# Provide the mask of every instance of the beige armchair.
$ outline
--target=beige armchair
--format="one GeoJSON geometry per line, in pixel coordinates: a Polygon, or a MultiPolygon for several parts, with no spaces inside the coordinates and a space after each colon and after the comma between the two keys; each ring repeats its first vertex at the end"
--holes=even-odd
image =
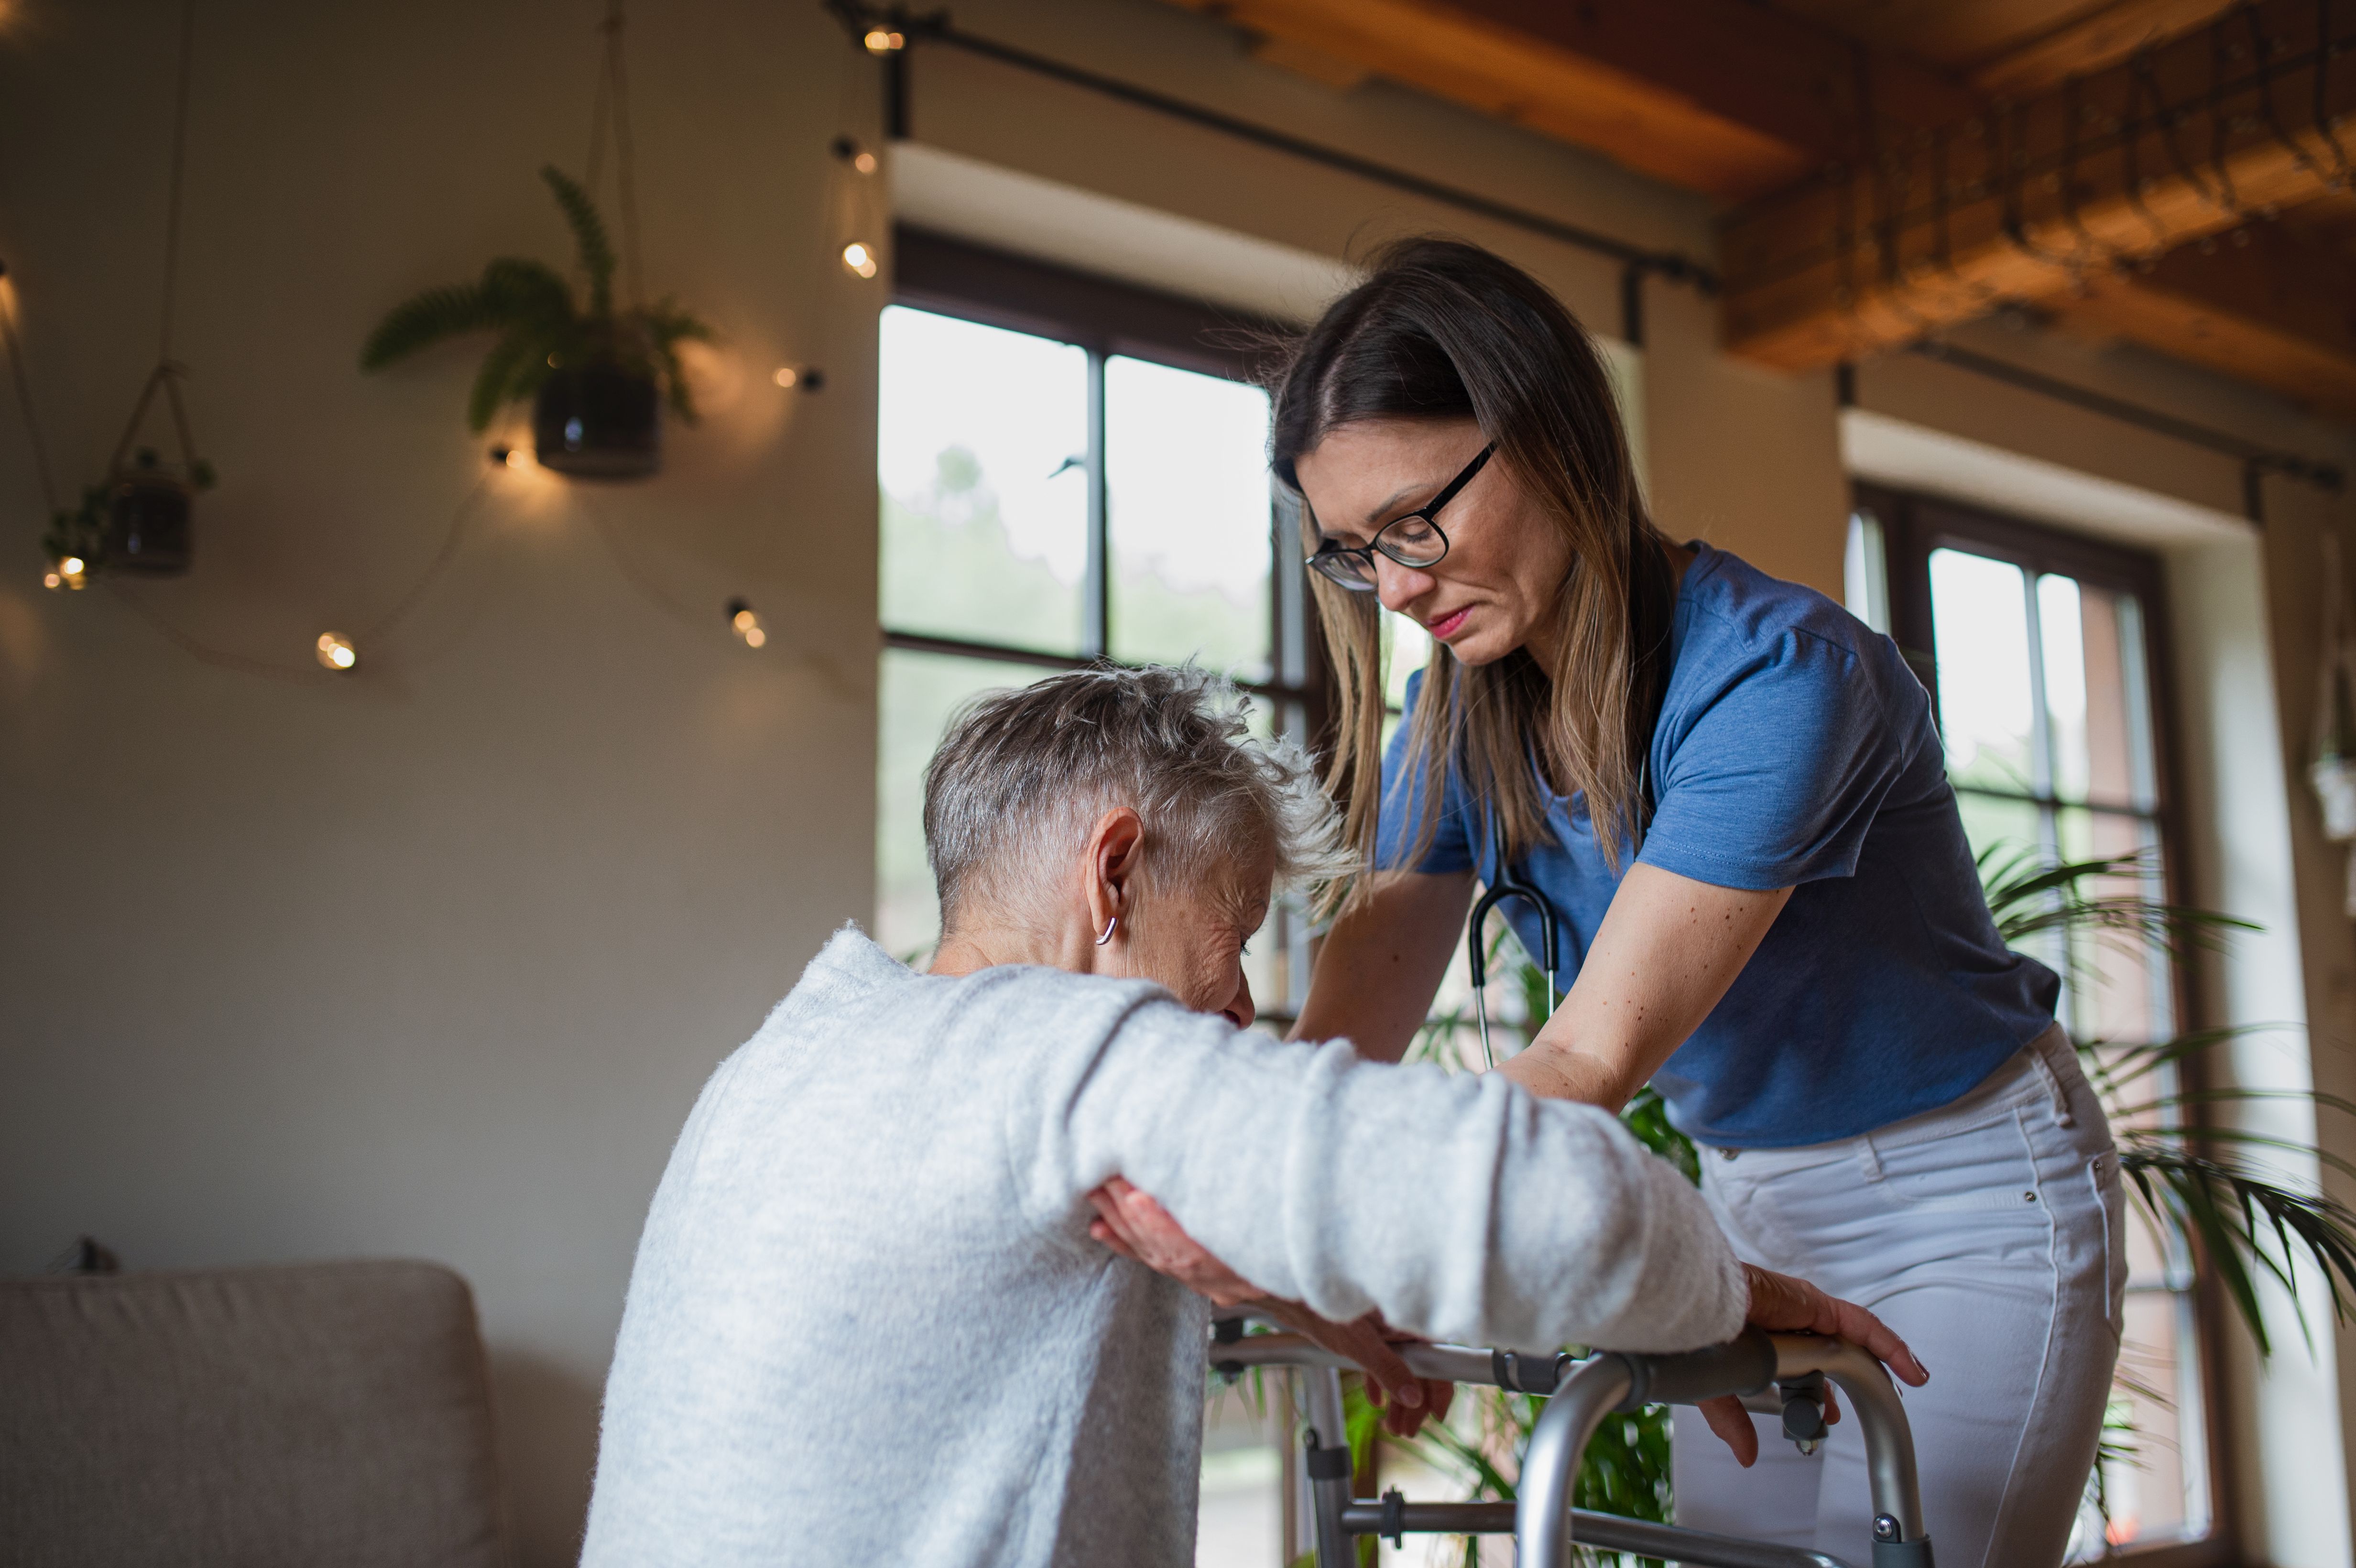
{"type": "Polygon", "coordinates": [[[495,1457],[486,1358],[466,1283],[450,1270],[420,1262],[349,1262],[248,1269],[59,1276],[0,1282],[0,1568],[106,1564],[112,1568],[503,1568],[509,1557],[495,1457]]]}

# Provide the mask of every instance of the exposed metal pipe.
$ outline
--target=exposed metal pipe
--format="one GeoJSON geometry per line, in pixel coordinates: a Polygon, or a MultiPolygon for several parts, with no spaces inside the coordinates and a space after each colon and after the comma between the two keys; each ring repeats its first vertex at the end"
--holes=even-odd
{"type": "MultiPolygon", "coordinates": [[[[1653,250],[1418,174],[1389,165],[957,27],[944,11],[920,16],[859,4],[859,0],[828,0],[828,6],[857,41],[879,26],[900,33],[904,46],[884,55],[887,75],[887,132],[897,139],[911,135],[905,58],[918,41],[949,47],[1481,216],[1619,262],[1638,276],[1649,272],[1714,294],[1719,279],[1708,265],[1683,253],[1653,250]]],[[[1631,285],[1623,273],[1623,302],[1631,285]]]]}
{"type": "Polygon", "coordinates": [[[1928,340],[1908,346],[1908,352],[2078,407],[2233,458],[2263,475],[2273,475],[2294,479],[2330,494],[2340,494],[2345,486],[2345,472],[2338,465],[2284,450],[2266,447],[2225,432],[2161,412],[1948,343],[1928,340]]]}

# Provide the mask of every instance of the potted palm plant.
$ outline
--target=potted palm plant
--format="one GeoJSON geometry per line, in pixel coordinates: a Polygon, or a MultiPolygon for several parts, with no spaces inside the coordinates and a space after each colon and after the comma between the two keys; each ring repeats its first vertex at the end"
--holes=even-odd
{"type": "Polygon", "coordinates": [[[682,340],[712,340],[710,327],[669,300],[617,309],[613,293],[616,253],[596,208],[582,187],[552,165],[541,171],[572,229],[579,273],[586,279],[586,301],[576,301],[572,284],[546,263],[521,258],[494,258],[473,283],[429,288],[393,308],[369,336],[360,354],[363,370],[379,369],[452,337],[496,333],[496,340],[477,371],[468,400],[469,428],[481,433],[503,406],[530,400],[536,457],[546,467],[578,477],[613,479],[648,475],[659,468],[662,401],[686,424],[695,423],[696,410],[677,354],[682,340]]]}

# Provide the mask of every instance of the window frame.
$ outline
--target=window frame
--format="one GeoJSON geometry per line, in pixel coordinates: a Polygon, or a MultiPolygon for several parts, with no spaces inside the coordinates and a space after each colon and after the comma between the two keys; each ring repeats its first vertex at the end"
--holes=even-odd
{"type": "MultiPolygon", "coordinates": [[[[1929,558],[1936,549],[1952,548],[2009,562],[2032,574],[2050,571],[2136,598],[2142,622],[2150,722],[2154,800],[2149,813],[2161,846],[2163,895],[2170,903],[2189,903],[2180,763],[2164,562],[2154,552],[2051,527],[1942,497],[1853,480],[1852,508],[1869,514],[1880,526],[1890,634],[1930,695],[1935,721],[1940,702],[1929,558]]],[[[2190,1292],[2198,1342],[2192,1359],[2201,1379],[2201,1422],[2210,1512],[2207,1533],[2198,1539],[2126,1547],[2116,1554],[2147,1568],[2209,1568],[2236,1560],[2233,1478],[2223,1424],[2227,1375],[2222,1328],[2226,1307],[2211,1275],[2202,1270],[2190,1292]]],[[[2201,1017],[2195,965],[2171,962],[2169,979],[2178,1028],[2190,1028],[2201,1017]]],[[[2203,1088],[2197,1059],[2180,1065],[2186,1089],[2203,1088]]],[[[2051,809],[2083,804],[2008,793],[2051,809]]]]}
{"type": "MultiPolygon", "coordinates": [[[[1087,565],[1083,583],[1084,627],[1080,651],[1071,655],[882,627],[885,646],[1067,670],[1112,662],[1109,514],[1105,455],[1105,363],[1115,355],[1234,380],[1257,383],[1265,355],[1253,347],[1290,330],[1286,325],[905,225],[894,228],[894,304],[1078,346],[1088,356],[1087,565]]],[[[1252,695],[1303,708],[1309,737],[1323,737],[1332,705],[1315,611],[1297,550],[1286,551],[1282,507],[1272,506],[1271,678],[1236,683],[1252,695]]]]}

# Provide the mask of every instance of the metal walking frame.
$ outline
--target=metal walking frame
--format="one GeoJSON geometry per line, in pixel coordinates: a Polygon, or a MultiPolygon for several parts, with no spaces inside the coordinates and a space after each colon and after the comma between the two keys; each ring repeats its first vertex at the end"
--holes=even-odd
{"type": "Polygon", "coordinates": [[[1602,1351],[1585,1358],[1428,1344],[1397,1346],[1402,1360],[1419,1378],[1496,1386],[1548,1398],[1525,1455],[1515,1502],[1409,1502],[1394,1489],[1378,1499],[1354,1499],[1339,1371],[1355,1363],[1294,1333],[1245,1335],[1243,1316],[1226,1315],[1214,1322],[1212,1367],[1230,1378],[1252,1367],[1301,1369],[1306,1385],[1304,1453],[1320,1568],[1355,1563],[1355,1537],[1376,1534],[1398,1543],[1405,1533],[1514,1534],[1518,1568],[1571,1568],[1573,1543],[1651,1556],[1697,1568],[1858,1568],[1856,1563],[1812,1550],[1762,1542],[1575,1509],[1570,1499],[1586,1445],[1606,1415],[1652,1403],[1693,1404],[1730,1393],[1752,1411],[1783,1416],[1784,1435],[1809,1449],[1824,1437],[1823,1389],[1827,1381],[1841,1391],[1864,1435],[1873,1515],[1869,1568],[1934,1568],[1924,1524],[1911,1430],[1890,1375],[1871,1354],[1842,1339],[1748,1329],[1732,1342],[1695,1352],[1663,1356],[1602,1351]]]}

